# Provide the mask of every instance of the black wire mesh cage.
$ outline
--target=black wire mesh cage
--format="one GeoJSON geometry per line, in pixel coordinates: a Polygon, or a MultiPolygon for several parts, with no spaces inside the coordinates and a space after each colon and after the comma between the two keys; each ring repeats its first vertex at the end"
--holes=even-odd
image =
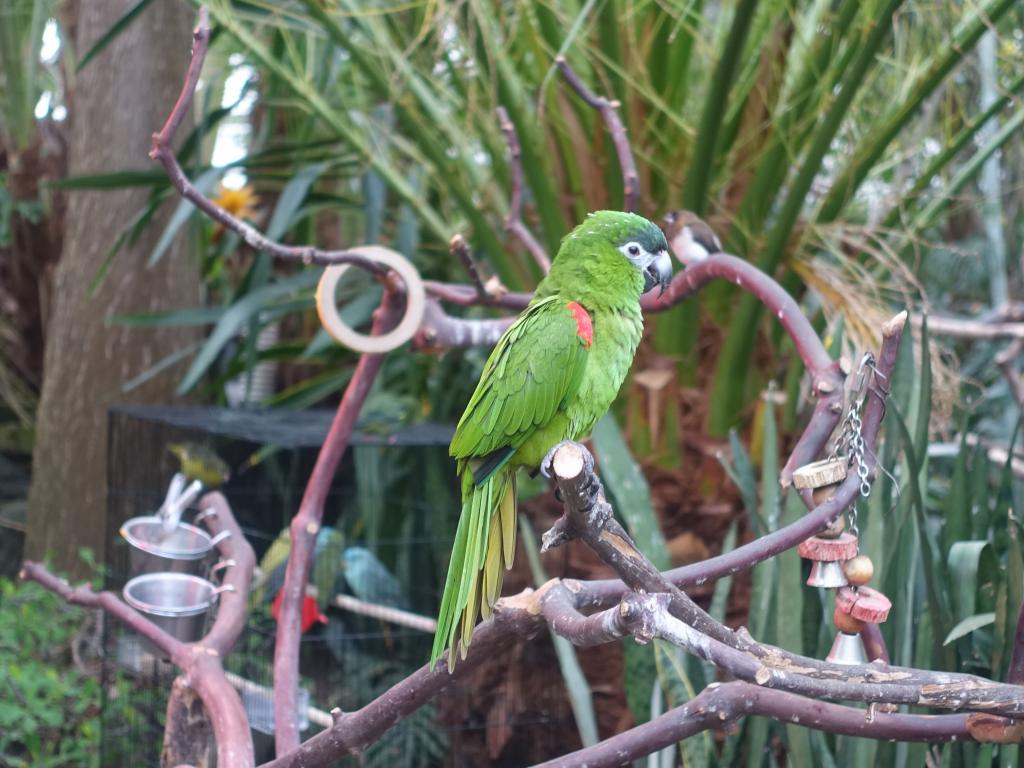
{"type": "MultiPolygon", "coordinates": [[[[303,609],[300,718],[306,738],[331,724],[330,708],[355,711],[428,660],[436,611],[459,508],[455,480],[447,451],[450,428],[422,425],[388,433],[356,433],[331,488],[316,545],[309,590],[303,609]]],[[[120,527],[128,518],[155,513],[180,462],[171,449],[179,445],[231,469],[229,478],[222,488],[260,563],[252,592],[247,627],[225,666],[248,711],[259,762],[273,757],[272,670],[276,595],[282,582],[289,547],[287,526],[298,505],[332,414],[324,412],[289,413],[196,408],[114,408],[109,415],[108,538],[107,588],[119,591],[133,575],[120,527]]],[[[513,753],[495,760],[494,732],[576,730],[558,684],[526,692],[506,682],[478,707],[472,683],[454,689],[399,723],[351,765],[409,767],[443,765],[522,764],[513,753]],[[531,705],[503,704],[503,696],[531,705]]],[[[167,696],[176,672],[169,662],[156,658],[140,637],[113,622],[106,622],[101,750],[103,766],[159,764],[167,696]]],[[[530,664],[531,644],[521,651],[516,663],[530,664]]]]}

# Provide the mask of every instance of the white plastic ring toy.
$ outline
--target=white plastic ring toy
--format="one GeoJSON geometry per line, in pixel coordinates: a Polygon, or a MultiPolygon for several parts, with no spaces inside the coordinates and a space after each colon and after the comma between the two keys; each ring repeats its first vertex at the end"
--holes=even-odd
{"type": "Polygon", "coordinates": [[[418,271],[405,257],[393,250],[378,246],[361,246],[349,249],[353,253],[368,258],[395,271],[404,283],[406,295],[405,313],[399,324],[390,332],[380,335],[369,335],[356,332],[341,320],[335,298],[338,281],[351,265],[347,264],[332,265],[326,268],[318,284],[316,295],[316,303],[320,322],[328,333],[341,344],[360,353],[383,353],[393,350],[411,339],[420,326],[425,308],[425,290],[418,271]]]}

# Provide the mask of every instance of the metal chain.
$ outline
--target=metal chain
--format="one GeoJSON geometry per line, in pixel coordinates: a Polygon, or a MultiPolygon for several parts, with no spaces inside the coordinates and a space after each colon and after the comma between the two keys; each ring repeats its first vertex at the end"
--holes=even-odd
{"type": "MultiPolygon", "coordinates": [[[[850,443],[852,450],[852,463],[856,465],[856,470],[860,483],[859,493],[861,498],[867,499],[871,491],[871,486],[868,467],[864,457],[865,445],[861,429],[862,425],[859,413],[851,409],[851,420],[852,436],[850,443]]],[[[854,536],[859,538],[859,529],[857,523],[857,505],[860,499],[854,499],[847,512],[851,532],[854,536]]]]}
{"type": "MultiPolygon", "coordinates": [[[[862,422],[860,413],[866,398],[867,368],[874,370],[874,357],[868,352],[862,359],[858,373],[859,379],[856,392],[844,418],[840,435],[835,444],[829,458],[834,459],[844,456],[848,458],[848,465],[854,466],[860,481],[859,494],[861,498],[868,498],[872,488],[869,476],[869,471],[865,457],[865,444],[862,433],[862,422]]],[[[857,523],[857,498],[846,511],[851,533],[859,539],[859,529],[857,523]]]]}

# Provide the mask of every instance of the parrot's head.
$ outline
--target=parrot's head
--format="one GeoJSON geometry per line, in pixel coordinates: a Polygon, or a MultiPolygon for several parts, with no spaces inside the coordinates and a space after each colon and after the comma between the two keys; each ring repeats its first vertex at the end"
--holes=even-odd
{"type": "Polygon", "coordinates": [[[570,280],[579,282],[604,296],[621,296],[636,297],[658,286],[663,292],[672,278],[672,265],[667,239],[658,225],[637,214],[614,211],[598,211],[591,214],[564,239],[551,269],[551,276],[564,286],[571,285],[570,280]]]}
{"type": "Polygon", "coordinates": [[[351,568],[359,568],[375,558],[369,550],[363,547],[351,546],[344,550],[342,557],[342,561],[343,567],[347,570],[351,568]]]}

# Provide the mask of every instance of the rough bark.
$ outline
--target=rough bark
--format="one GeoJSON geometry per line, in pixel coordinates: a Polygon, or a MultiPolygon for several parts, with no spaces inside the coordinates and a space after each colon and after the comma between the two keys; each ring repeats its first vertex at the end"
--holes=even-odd
{"type": "Polygon", "coordinates": [[[168,702],[166,724],[161,762],[161,768],[175,768],[182,765],[188,765],[194,768],[209,768],[211,761],[213,738],[212,728],[206,716],[201,698],[185,677],[178,677],[174,681],[168,702]]]}
{"type": "MultiPolygon", "coordinates": [[[[63,251],[57,271],[46,344],[43,387],[38,416],[26,546],[28,557],[50,556],[60,569],[80,572],[79,547],[90,546],[103,562],[105,546],[107,408],[112,402],[165,403],[173,398],[176,371],[167,372],[127,394],[122,384],[195,338],[194,329],[143,329],[112,325],[107,320],[113,315],[139,313],[195,305],[198,299],[198,274],[183,242],[176,243],[153,269],[145,264],[173,205],[169,205],[132,247],[121,251],[113,268],[93,296],[89,289],[118,233],[146,202],[147,190],[121,190],[112,192],[75,192],[69,196],[63,251]]],[[[69,125],[69,174],[94,174],[148,166],[149,137],[162,123],[176,97],[187,62],[179,55],[188,45],[194,11],[187,3],[176,1],[155,3],[78,75],[69,125]]],[[[100,3],[79,3],[76,10],[75,51],[84,52],[134,4],[131,0],[110,0],[100,3]]]]}

